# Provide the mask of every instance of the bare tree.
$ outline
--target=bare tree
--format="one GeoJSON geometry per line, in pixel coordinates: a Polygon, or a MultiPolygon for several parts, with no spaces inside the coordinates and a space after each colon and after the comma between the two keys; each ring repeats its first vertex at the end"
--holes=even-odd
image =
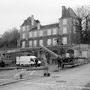
{"type": "Polygon", "coordinates": [[[90,31],[88,30],[89,28],[88,24],[89,25],[88,23],[90,22],[90,7],[88,6],[80,6],[82,7],[78,7],[75,11],[77,15],[80,19],[80,21],[81,25],[80,23],[81,31],[81,43],[90,43],[89,40],[90,42],[89,35],[90,37],[89,33],[90,31]]]}
{"type": "Polygon", "coordinates": [[[78,7],[75,11],[78,17],[83,19],[83,17],[88,17],[86,16],[90,15],[90,7],[86,6],[80,6],[82,7],[78,7]]]}

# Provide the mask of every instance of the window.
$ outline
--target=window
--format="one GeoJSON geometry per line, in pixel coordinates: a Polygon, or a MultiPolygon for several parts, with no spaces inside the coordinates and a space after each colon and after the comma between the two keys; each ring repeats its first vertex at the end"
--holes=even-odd
{"type": "Polygon", "coordinates": [[[33,43],[36,48],[37,45],[37,39],[36,41],[35,39],[33,43]]]}
{"type": "Polygon", "coordinates": [[[67,44],[67,37],[63,37],[62,39],[62,43],[65,44],[67,44]]]}
{"type": "Polygon", "coordinates": [[[25,25],[24,27],[23,25],[22,30],[25,31],[26,29],[25,25]]]}
{"type": "Polygon", "coordinates": [[[51,35],[51,29],[48,29],[47,31],[47,35],[51,35]]]}
{"type": "Polygon", "coordinates": [[[29,41],[29,47],[32,47],[32,41],[29,41]]]}
{"type": "Polygon", "coordinates": [[[25,41],[23,41],[22,44],[22,48],[25,48],[25,41]]]}
{"type": "Polygon", "coordinates": [[[31,30],[30,29],[30,26],[27,26],[27,31],[31,30]]]}
{"type": "Polygon", "coordinates": [[[51,39],[48,39],[47,41],[47,45],[51,45],[51,39]]]}
{"type": "Polygon", "coordinates": [[[37,31],[34,31],[33,33],[33,37],[37,37],[37,31]]]}
{"type": "Polygon", "coordinates": [[[88,26],[90,27],[90,22],[88,22],[88,26]]]}
{"type": "Polygon", "coordinates": [[[29,31],[29,38],[33,36],[31,31],[30,33],[29,31]]]}
{"type": "Polygon", "coordinates": [[[67,19],[63,19],[63,25],[66,25],[67,23],[67,19]]]}
{"type": "Polygon", "coordinates": [[[43,46],[43,40],[40,40],[39,43],[39,45],[43,46]]]}
{"type": "Polygon", "coordinates": [[[53,38],[53,46],[57,45],[57,42],[56,38],[53,38]]]}
{"type": "Polygon", "coordinates": [[[76,19],[74,19],[73,22],[74,25],[79,25],[79,21],[76,19]]]}
{"type": "Polygon", "coordinates": [[[43,36],[43,31],[41,29],[39,32],[39,36],[43,36]]]}
{"type": "Polygon", "coordinates": [[[53,35],[57,34],[57,28],[54,28],[53,31],[53,35]]]}
{"type": "Polygon", "coordinates": [[[46,36],[47,34],[46,30],[43,30],[43,36],[46,36]]]}
{"type": "Polygon", "coordinates": [[[73,33],[76,33],[76,28],[77,27],[73,26],[73,33]]]}
{"type": "Polygon", "coordinates": [[[67,27],[63,27],[63,34],[67,34],[67,27]]]}
{"type": "Polygon", "coordinates": [[[22,34],[22,39],[25,39],[25,33],[22,34]]]}

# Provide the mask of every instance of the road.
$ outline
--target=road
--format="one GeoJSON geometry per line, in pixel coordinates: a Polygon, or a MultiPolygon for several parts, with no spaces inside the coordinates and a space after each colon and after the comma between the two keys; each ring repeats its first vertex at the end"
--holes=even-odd
{"type": "MultiPolygon", "coordinates": [[[[86,64],[86,65],[76,67],[68,69],[61,70],[58,72],[52,72],[50,77],[33,76],[31,76],[33,77],[26,80],[15,83],[10,84],[2,86],[0,86],[0,90],[90,90],[90,86],[87,84],[89,84],[90,82],[90,64],[86,64]],[[87,85],[89,86],[87,87],[86,87],[87,85]]],[[[39,72],[37,71],[37,73],[41,73],[39,72]]]]}

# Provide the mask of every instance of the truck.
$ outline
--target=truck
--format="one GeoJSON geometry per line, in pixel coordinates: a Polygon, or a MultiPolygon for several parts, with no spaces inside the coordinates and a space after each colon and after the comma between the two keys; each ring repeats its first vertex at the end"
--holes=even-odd
{"type": "Polygon", "coordinates": [[[16,65],[18,65],[22,66],[20,65],[25,66],[33,66],[37,63],[35,61],[37,58],[38,62],[38,65],[41,65],[41,61],[39,60],[38,59],[36,56],[17,56],[16,59],[16,65]]]}

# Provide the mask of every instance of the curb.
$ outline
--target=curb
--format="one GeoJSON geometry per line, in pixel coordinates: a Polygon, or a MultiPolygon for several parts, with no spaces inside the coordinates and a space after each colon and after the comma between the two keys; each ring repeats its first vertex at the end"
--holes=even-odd
{"type": "Polygon", "coordinates": [[[17,80],[13,80],[13,81],[0,84],[0,86],[3,86],[15,83],[22,81],[30,80],[28,79],[19,79],[17,80]]]}
{"type": "Polygon", "coordinates": [[[20,80],[17,80],[5,83],[1,84],[0,85],[1,86],[2,86],[15,83],[22,81],[24,81],[24,79],[20,80]]]}

